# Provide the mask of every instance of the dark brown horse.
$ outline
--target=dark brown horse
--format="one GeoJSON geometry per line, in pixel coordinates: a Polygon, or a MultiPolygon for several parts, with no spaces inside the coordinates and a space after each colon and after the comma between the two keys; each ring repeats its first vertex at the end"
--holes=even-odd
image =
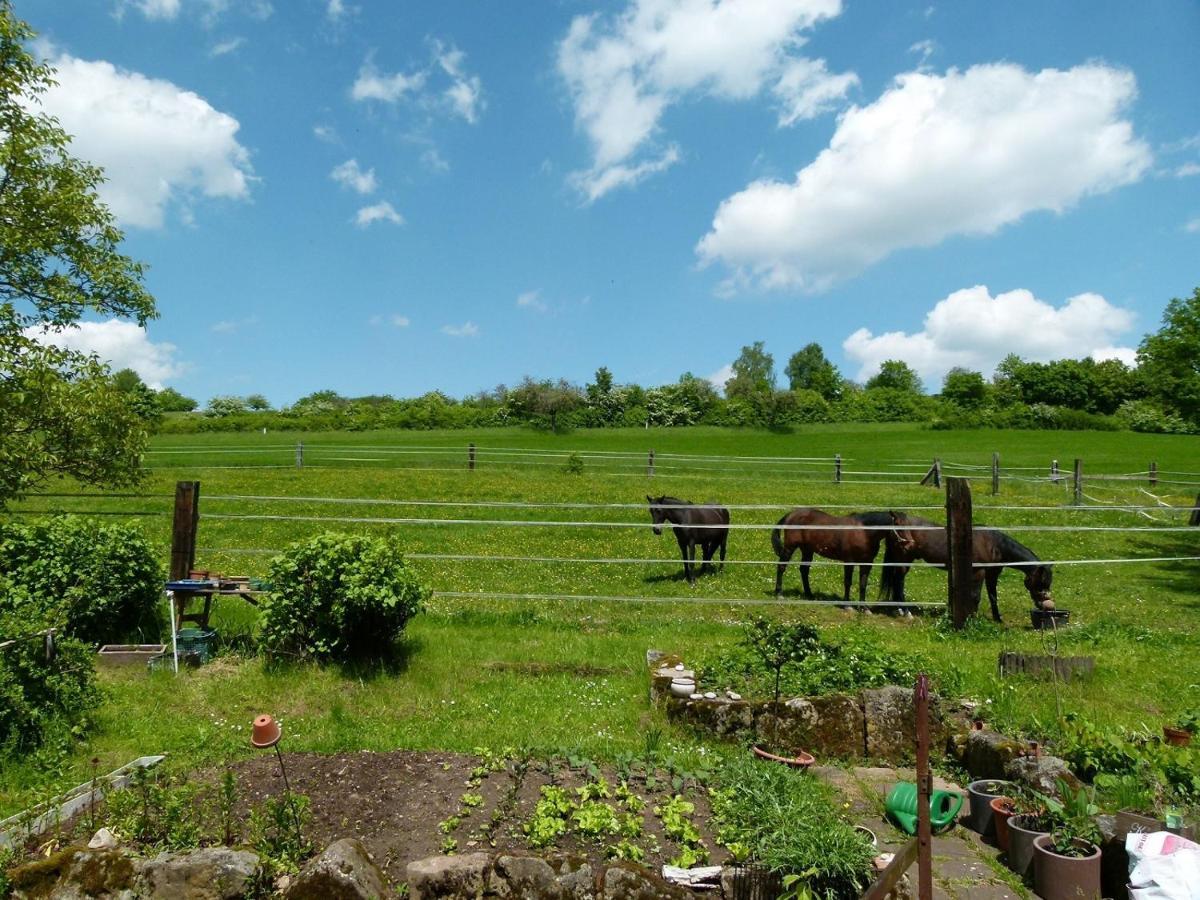
{"type": "Polygon", "coordinates": [[[867,584],[871,567],[883,540],[895,540],[894,523],[891,512],[866,512],[837,517],[815,508],[796,508],[780,519],[772,533],[772,545],[779,560],[776,571],[775,596],[781,596],[784,573],[793,554],[799,549],[801,556],[800,568],[805,597],[813,597],[809,581],[809,571],[814,555],[847,563],[844,568],[844,601],[849,602],[855,564],[859,566],[859,601],[865,603],[867,584]]]}
{"type": "MultiPolygon", "coordinates": [[[[1042,563],[1031,550],[1003,532],[983,527],[973,529],[973,563],[1005,563],[973,569],[975,604],[978,608],[982,586],[986,585],[994,622],[1001,622],[997,591],[998,581],[1004,567],[1013,567],[1023,571],[1025,586],[1035,606],[1040,607],[1051,598],[1052,566],[1042,563]]],[[[884,563],[908,563],[919,559],[945,569],[949,561],[948,539],[945,526],[920,517],[893,512],[897,539],[888,543],[884,563]]],[[[904,603],[904,587],[908,567],[885,565],[881,581],[881,599],[904,603]]]]}
{"type": "Polygon", "coordinates": [[[730,519],[729,510],[712,504],[698,505],[666,495],[654,498],[647,495],[655,534],[661,534],[664,523],[671,525],[683,558],[684,573],[690,585],[695,583],[695,551],[698,544],[702,548],[703,556],[702,570],[705,566],[711,567],[714,553],[719,549],[722,568],[725,561],[730,519]]]}

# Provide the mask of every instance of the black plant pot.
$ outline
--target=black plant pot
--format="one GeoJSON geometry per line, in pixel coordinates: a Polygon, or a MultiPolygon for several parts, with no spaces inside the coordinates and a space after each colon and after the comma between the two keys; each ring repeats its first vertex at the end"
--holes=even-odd
{"type": "Polygon", "coordinates": [[[1054,629],[1068,624],[1070,611],[1065,609],[1046,610],[1038,608],[1030,610],[1032,626],[1035,630],[1054,629]]]}

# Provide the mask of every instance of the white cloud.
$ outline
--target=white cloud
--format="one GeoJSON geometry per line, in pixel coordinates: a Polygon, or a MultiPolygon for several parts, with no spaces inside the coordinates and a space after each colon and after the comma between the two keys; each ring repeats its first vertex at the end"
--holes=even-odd
{"type": "Polygon", "coordinates": [[[336,130],[331,126],[320,124],[313,126],[313,133],[315,137],[322,141],[330,143],[334,143],[338,141],[338,136],[336,130]]]}
{"type": "Polygon", "coordinates": [[[1132,329],[1135,315],[1128,310],[1113,305],[1096,293],[1084,293],[1071,297],[1059,308],[1035,297],[1029,290],[1019,289],[992,296],[984,285],[955,291],[935,305],[925,317],[921,332],[889,332],[877,335],[862,327],[842,342],[846,357],[859,364],[858,380],[864,380],[877,372],[882,361],[895,358],[907,362],[929,385],[937,385],[948,370],[956,365],[990,374],[1004,357],[1013,352],[1030,361],[1088,357],[1130,359],[1135,350],[1114,345],[1114,339],[1132,329]]]}
{"type": "Polygon", "coordinates": [[[436,147],[431,147],[422,152],[421,161],[424,166],[431,171],[441,173],[449,171],[450,167],[449,163],[441,156],[436,147]]]}
{"type": "Polygon", "coordinates": [[[385,315],[377,314],[370,317],[369,324],[373,326],[377,326],[389,324],[397,328],[406,328],[411,324],[410,319],[406,316],[398,314],[385,315]]]}
{"type": "Polygon", "coordinates": [[[1174,172],[1175,176],[1181,178],[1200,175],[1200,163],[1186,163],[1177,167],[1174,172]]]}
{"type": "Polygon", "coordinates": [[[379,186],[374,169],[362,170],[356,160],[352,158],[336,166],[331,172],[331,178],[342,186],[353,190],[362,195],[372,194],[379,186]]]}
{"type": "Polygon", "coordinates": [[[733,377],[734,373],[732,363],[723,366],[715,372],[708,376],[707,379],[718,391],[723,391],[726,383],[733,377]]]}
{"type": "Polygon", "coordinates": [[[403,225],[405,221],[402,215],[386,200],[379,203],[360,208],[357,212],[354,220],[356,225],[361,228],[365,228],[376,222],[386,222],[397,225],[403,225]]]}
{"type": "Polygon", "coordinates": [[[26,336],[43,343],[85,353],[93,353],[109,364],[114,371],[126,368],[132,369],[152,388],[161,389],[164,382],[182,373],[184,367],[173,358],[177,347],[169,342],[154,343],[149,340],[146,330],[134,323],[116,319],[100,322],[83,322],[59,332],[33,328],[25,329],[26,336]]]}
{"type": "Polygon", "coordinates": [[[131,6],[140,12],[145,18],[153,20],[173,20],[178,16],[181,10],[181,0],[127,0],[116,8],[119,16],[125,7],[131,6]]]}
{"type": "Polygon", "coordinates": [[[351,89],[351,97],[357,101],[374,100],[391,103],[396,102],[406,95],[420,91],[424,85],[426,77],[424,72],[386,74],[379,71],[369,59],[361,68],[358,76],[351,89]]]}
{"type": "Polygon", "coordinates": [[[442,333],[454,337],[477,337],[480,333],[480,329],[472,321],[468,321],[460,325],[444,325],[441,329],[442,333]]]}
{"type": "Polygon", "coordinates": [[[1200,217],[1189,220],[1184,226],[1184,230],[1190,233],[1195,233],[1200,232],[1200,217]]]}
{"type": "Polygon", "coordinates": [[[326,7],[326,14],[329,20],[335,22],[339,21],[351,11],[342,0],[328,0],[326,7]]]}
{"type": "Polygon", "coordinates": [[[548,305],[540,298],[540,290],[534,290],[521,293],[517,298],[516,303],[517,307],[532,310],[543,313],[548,311],[548,305]]]}
{"type": "Polygon", "coordinates": [[[1115,359],[1132,368],[1137,366],[1137,349],[1132,347],[1107,346],[1094,349],[1090,355],[1096,362],[1102,362],[1111,359],[1115,359]]]}
{"type": "Polygon", "coordinates": [[[237,141],[238,120],[215,109],[201,97],[170,82],[122,70],[105,61],[85,61],[61,52],[49,61],[55,67],[57,84],[42,95],[42,104],[73,137],[71,153],[103,167],[107,179],[98,192],[123,225],[150,228],[162,227],[167,206],[178,205],[187,217],[190,205],[197,196],[238,199],[246,197],[253,178],[248,151],[237,141]]]}
{"type": "Polygon", "coordinates": [[[925,66],[928,61],[935,51],[937,46],[931,38],[913,43],[909,48],[909,52],[921,54],[917,65],[919,69],[925,66]]]}
{"type": "Polygon", "coordinates": [[[452,84],[442,93],[453,112],[471,124],[476,124],[479,113],[485,105],[482,95],[482,83],[479,77],[466,73],[464,69],[465,54],[455,47],[443,45],[440,41],[433,41],[435,58],[442,71],[451,78],[452,84]]]}
{"type": "Polygon", "coordinates": [[[631,187],[649,176],[665,170],[676,163],[680,158],[679,148],[675,145],[668,146],[659,158],[645,161],[636,165],[619,164],[610,166],[600,171],[577,172],[570,175],[570,180],[577,189],[585,195],[587,202],[593,202],[611,190],[618,187],[631,187]]]}
{"type": "Polygon", "coordinates": [[[218,43],[211,48],[209,52],[210,57],[219,57],[234,52],[245,43],[245,37],[237,36],[218,43]]]}
{"type": "MultiPolygon", "coordinates": [[[[116,17],[120,19],[127,8],[133,8],[142,14],[147,20],[172,21],[178,18],[183,9],[182,0],[118,0],[115,10],[116,17]]],[[[207,27],[212,27],[231,6],[230,0],[204,0],[189,4],[199,10],[201,22],[207,27]]],[[[253,19],[264,20],[272,15],[273,7],[269,0],[244,0],[235,7],[253,19]]]]}
{"type": "Polygon", "coordinates": [[[710,231],[696,246],[701,263],[723,262],[734,271],[728,287],[754,283],[761,287],[817,290],[854,275],[900,248],[934,246],[952,234],[988,235],[1034,211],[1062,212],[1086,196],[1103,193],[1139,179],[1151,165],[1150,147],[1134,136],[1131,123],[1120,116],[1137,95],[1133,73],[1097,64],[1030,73],[1012,64],[992,64],[939,74],[906,72],[875,103],[850,109],[841,118],[829,146],[790,183],[761,179],[719,204],[710,231]]]}
{"type": "Polygon", "coordinates": [[[232,334],[246,327],[256,325],[259,321],[258,316],[251,316],[246,318],[234,320],[221,320],[210,326],[210,330],[215,333],[224,334],[232,334]]]}
{"type": "Polygon", "coordinates": [[[779,122],[783,126],[818,114],[838,102],[858,79],[853,74],[829,75],[824,62],[793,55],[804,42],[804,33],[823,20],[835,17],[841,13],[841,0],[631,0],[620,14],[603,18],[597,14],[576,16],[558,47],[557,67],[574,101],[576,123],[592,144],[593,160],[590,169],[575,174],[573,181],[591,199],[634,180],[607,177],[611,168],[637,169],[641,164],[631,158],[640,151],[662,156],[654,146],[662,115],[668,107],[692,95],[706,95],[728,100],[748,100],[769,86],[780,104],[779,122]]]}

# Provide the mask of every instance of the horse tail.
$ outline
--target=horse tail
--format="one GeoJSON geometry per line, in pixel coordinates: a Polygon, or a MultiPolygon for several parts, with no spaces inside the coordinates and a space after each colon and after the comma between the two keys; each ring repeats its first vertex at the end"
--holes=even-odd
{"type": "Polygon", "coordinates": [[[773,548],[779,560],[783,560],[787,552],[784,545],[784,530],[782,527],[786,522],[789,516],[785,515],[777,523],[776,528],[772,530],[771,539],[773,548]]]}

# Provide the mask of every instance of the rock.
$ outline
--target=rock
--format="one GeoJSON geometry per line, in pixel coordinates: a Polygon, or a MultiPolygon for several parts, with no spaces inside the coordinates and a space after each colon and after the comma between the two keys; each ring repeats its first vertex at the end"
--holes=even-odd
{"type": "Polygon", "coordinates": [[[489,880],[491,890],[497,897],[530,898],[537,900],[561,900],[565,891],[556,878],[555,872],[544,859],[533,857],[500,856],[496,861],[489,880]]]}
{"type": "Polygon", "coordinates": [[[47,898],[51,900],[83,900],[87,898],[108,898],[112,900],[132,900],[135,896],[135,868],[133,859],[119,849],[89,850],[73,847],[43,859],[12,869],[9,875],[13,898],[47,898]]]}
{"type": "Polygon", "coordinates": [[[1021,757],[1026,748],[1023,743],[986,729],[970,731],[962,741],[961,748],[961,756],[963,765],[974,779],[1003,779],[1007,777],[1008,766],[1012,761],[1021,757]]]}
{"type": "Polygon", "coordinates": [[[743,699],[741,695],[731,690],[727,690],[727,695],[728,699],[735,702],[740,701],[743,699]]]}
{"type": "MultiPolygon", "coordinates": [[[[912,689],[892,685],[862,691],[863,710],[865,723],[866,757],[896,762],[907,760],[915,755],[916,737],[916,725],[915,704],[912,689]]],[[[930,747],[937,748],[944,745],[947,732],[936,696],[931,695],[929,705],[930,747]]]]}
{"type": "Polygon", "coordinates": [[[474,897],[483,893],[486,884],[490,861],[488,853],[479,852],[461,855],[431,857],[407,864],[406,872],[411,900],[425,900],[429,898],[474,897]]]}
{"type": "Polygon", "coordinates": [[[802,749],[821,757],[837,756],[860,757],[864,754],[864,732],[862,707],[857,696],[846,694],[831,694],[818,697],[791,699],[776,711],[772,711],[770,703],[761,704],[762,711],[757,725],[758,733],[774,743],[796,750],[802,749]]]}
{"type": "Polygon", "coordinates": [[[1064,760],[1056,757],[1043,755],[1038,757],[1018,757],[1010,760],[1005,767],[1005,776],[1010,779],[1025,784],[1042,793],[1053,796],[1059,794],[1059,780],[1064,781],[1074,790],[1078,790],[1081,785],[1080,781],[1070,770],[1064,760]]]}
{"type": "Polygon", "coordinates": [[[684,722],[709,733],[724,736],[749,735],[753,729],[754,718],[753,705],[744,701],[738,702],[723,699],[707,700],[702,697],[689,700],[669,698],[666,705],[667,716],[673,719],[684,722]]]}
{"type": "Polygon", "coordinates": [[[294,878],[284,894],[286,900],[359,900],[383,897],[387,894],[386,879],[359,839],[344,838],[334,842],[317,857],[309,861],[294,878]]]}
{"type": "Polygon", "coordinates": [[[231,900],[245,896],[259,867],[259,858],[254,852],[221,847],[213,847],[182,853],[163,853],[139,864],[138,884],[146,896],[168,900],[231,900]]]}
{"type": "Polygon", "coordinates": [[[550,861],[551,867],[555,871],[558,883],[561,887],[564,900],[592,900],[595,896],[595,883],[592,868],[585,858],[576,856],[564,856],[550,861]]]}
{"type": "Polygon", "coordinates": [[[95,850],[105,850],[112,849],[118,846],[119,842],[115,835],[107,827],[101,827],[94,835],[88,843],[88,848],[95,850]]]}
{"type": "Polygon", "coordinates": [[[659,900],[659,898],[688,898],[693,895],[689,892],[669,884],[647,870],[633,866],[613,865],[606,869],[601,897],[605,900],[659,900]]]}

